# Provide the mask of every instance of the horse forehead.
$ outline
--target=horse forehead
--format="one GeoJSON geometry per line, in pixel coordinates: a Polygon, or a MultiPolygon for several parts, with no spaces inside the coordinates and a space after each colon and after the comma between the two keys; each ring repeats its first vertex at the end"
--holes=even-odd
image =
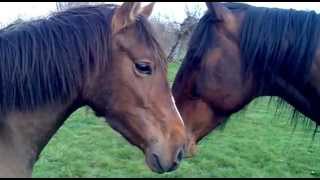
{"type": "MultiPolygon", "coordinates": [[[[146,57],[144,56],[152,57],[153,53],[153,52],[150,46],[147,42],[143,41],[141,37],[138,36],[140,35],[133,33],[135,32],[130,32],[122,34],[121,34],[116,38],[119,40],[120,44],[120,46],[124,47],[125,50],[130,51],[131,54],[137,56],[146,57]]],[[[143,36],[142,34],[141,36],[143,36]]]]}

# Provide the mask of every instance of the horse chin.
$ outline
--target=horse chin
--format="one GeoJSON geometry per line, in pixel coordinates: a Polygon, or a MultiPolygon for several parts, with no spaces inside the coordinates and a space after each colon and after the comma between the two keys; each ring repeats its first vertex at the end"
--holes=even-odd
{"type": "Polygon", "coordinates": [[[94,115],[97,117],[104,117],[105,118],[106,117],[106,113],[104,111],[100,110],[96,109],[98,108],[93,108],[94,115]]]}
{"type": "Polygon", "coordinates": [[[103,113],[99,113],[95,112],[95,116],[98,117],[102,117],[106,118],[104,114],[103,113]]]}
{"type": "Polygon", "coordinates": [[[197,153],[197,145],[195,140],[191,139],[191,141],[190,139],[186,148],[186,152],[184,158],[190,158],[194,157],[197,153]]]}

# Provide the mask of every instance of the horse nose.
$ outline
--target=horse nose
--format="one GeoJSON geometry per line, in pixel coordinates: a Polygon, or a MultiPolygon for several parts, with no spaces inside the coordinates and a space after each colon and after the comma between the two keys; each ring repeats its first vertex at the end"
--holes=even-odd
{"type": "Polygon", "coordinates": [[[172,162],[168,164],[164,163],[162,163],[158,154],[156,153],[152,153],[153,161],[157,168],[159,173],[169,172],[173,171],[177,169],[180,163],[183,158],[184,154],[184,152],[182,148],[180,148],[175,155],[172,162]]]}

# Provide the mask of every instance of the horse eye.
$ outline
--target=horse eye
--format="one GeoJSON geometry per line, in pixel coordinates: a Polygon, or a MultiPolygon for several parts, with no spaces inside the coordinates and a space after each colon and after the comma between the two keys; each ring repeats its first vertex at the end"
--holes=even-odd
{"type": "Polygon", "coordinates": [[[139,63],[135,63],[135,66],[138,71],[139,72],[143,74],[150,75],[152,74],[152,70],[150,65],[148,63],[140,62],[139,63]]]}

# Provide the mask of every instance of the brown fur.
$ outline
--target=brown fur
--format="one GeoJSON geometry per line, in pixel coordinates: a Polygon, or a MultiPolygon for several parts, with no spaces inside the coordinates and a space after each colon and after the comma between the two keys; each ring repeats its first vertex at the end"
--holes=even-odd
{"type": "MultiPolygon", "coordinates": [[[[196,144],[218,126],[222,123],[227,120],[229,116],[241,110],[256,97],[263,96],[277,96],[283,99],[293,106],[298,111],[318,124],[320,123],[320,114],[318,113],[319,102],[316,101],[320,98],[320,42],[318,42],[318,47],[314,59],[304,60],[307,62],[313,61],[310,72],[310,77],[307,81],[306,87],[304,92],[295,89],[280,77],[275,78],[275,82],[269,86],[270,90],[259,93],[257,89],[257,78],[251,71],[245,79],[242,72],[242,63],[245,59],[241,56],[240,41],[241,24],[243,23],[246,11],[240,9],[232,11],[220,3],[207,3],[209,11],[214,18],[215,22],[210,21],[213,35],[211,39],[205,40],[212,42],[212,47],[208,47],[201,59],[196,59],[192,62],[193,59],[188,59],[188,54],[177,74],[173,87],[173,92],[177,106],[185,122],[189,137],[188,151],[189,155],[194,155],[196,151],[196,144]]],[[[195,51],[196,45],[190,43],[189,53],[195,51]]],[[[206,37],[204,34],[199,34],[199,40],[201,36],[206,37]]]]}
{"type": "Polygon", "coordinates": [[[153,171],[160,173],[175,170],[180,162],[186,138],[184,126],[175,107],[166,77],[167,67],[160,47],[150,34],[142,34],[148,23],[138,25],[137,21],[133,21],[132,16],[139,20],[146,21],[147,16],[151,14],[153,4],[146,7],[148,9],[139,9],[139,3],[128,2],[117,8],[112,20],[115,29],[112,29],[112,57],[105,69],[97,68],[89,73],[76,91],[62,103],[49,103],[32,111],[12,111],[1,117],[0,134],[0,177],[31,177],[33,166],[41,152],[50,139],[63,124],[70,114],[79,108],[87,105],[93,109],[97,115],[105,117],[108,123],[131,143],[141,149],[145,154],[146,162],[153,171]],[[151,75],[144,74],[137,69],[136,64],[141,62],[148,63],[153,71],[151,75]]]}

